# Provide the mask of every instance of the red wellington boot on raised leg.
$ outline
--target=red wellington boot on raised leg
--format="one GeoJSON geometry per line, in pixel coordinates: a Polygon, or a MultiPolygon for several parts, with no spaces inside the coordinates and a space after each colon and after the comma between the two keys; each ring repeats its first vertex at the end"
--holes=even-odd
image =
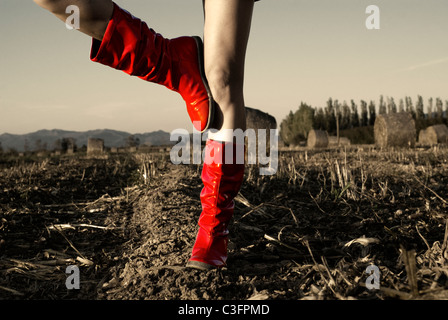
{"type": "Polygon", "coordinates": [[[162,85],[180,94],[186,103],[188,114],[197,131],[203,132],[208,128],[213,116],[214,102],[205,76],[203,64],[203,43],[199,37],[181,37],[173,39],[167,39],[148,27],[146,23],[135,17],[115,4],[113,13],[101,42],[93,38],[90,57],[92,61],[100,63],[125,72],[130,75],[139,77],[144,80],[162,85]]]}
{"type": "Polygon", "coordinates": [[[239,148],[235,144],[228,142],[220,142],[212,140],[208,140],[206,144],[205,157],[202,172],[202,179],[204,186],[200,195],[202,206],[202,212],[199,219],[199,229],[190,260],[188,261],[187,266],[193,268],[204,270],[209,270],[226,266],[228,237],[228,226],[234,212],[234,200],[240,189],[244,176],[244,145],[239,148]],[[232,151],[229,158],[229,151],[232,151]]]}

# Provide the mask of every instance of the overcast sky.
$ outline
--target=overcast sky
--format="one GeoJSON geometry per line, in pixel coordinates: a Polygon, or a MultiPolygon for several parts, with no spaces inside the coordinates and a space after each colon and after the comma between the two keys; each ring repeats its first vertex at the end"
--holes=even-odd
{"type": "MultiPolygon", "coordinates": [[[[426,102],[429,97],[448,99],[448,0],[263,0],[256,3],[246,65],[245,97],[247,106],[260,109],[276,117],[279,123],[303,101],[314,107],[324,107],[329,97],[340,101],[379,100],[380,95],[392,97],[397,101],[406,96],[416,97],[421,94],[426,102]],[[367,6],[374,4],[380,8],[380,30],[368,30],[365,25],[367,6]]],[[[184,103],[179,95],[160,86],[137,79],[89,60],[91,39],[76,31],[68,31],[64,24],[30,0],[0,0],[0,134],[5,132],[17,134],[32,132],[41,129],[60,129],[81,131],[106,128],[138,133],[162,130],[170,132],[178,127],[192,130],[184,103]]],[[[185,35],[203,35],[202,0],[116,0],[117,3],[145,21],[158,32],[169,38],[185,35]]]]}

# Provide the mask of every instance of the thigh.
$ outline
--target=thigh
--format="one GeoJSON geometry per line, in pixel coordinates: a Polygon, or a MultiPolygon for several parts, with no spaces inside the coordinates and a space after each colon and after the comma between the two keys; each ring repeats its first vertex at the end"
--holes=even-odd
{"type": "Polygon", "coordinates": [[[207,71],[216,68],[228,73],[230,77],[242,77],[244,72],[244,66],[245,56],[250,30],[254,1],[252,0],[203,0],[205,20],[204,27],[204,49],[205,67],[207,71]]]}

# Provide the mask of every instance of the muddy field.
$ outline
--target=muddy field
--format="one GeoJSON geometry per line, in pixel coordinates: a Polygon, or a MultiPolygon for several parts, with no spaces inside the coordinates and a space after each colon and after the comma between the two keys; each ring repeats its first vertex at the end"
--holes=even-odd
{"type": "Polygon", "coordinates": [[[327,300],[351,299],[370,300],[395,299],[448,299],[448,187],[448,148],[438,147],[429,149],[377,150],[370,146],[334,150],[281,152],[277,174],[273,176],[259,176],[257,166],[247,166],[246,181],[236,201],[236,212],[231,226],[228,267],[219,271],[203,272],[184,268],[195,239],[200,208],[199,194],[202,187],[199,165],[172,165],[167,154],[120,154],[89,157],[81,155],[50,158],[3,158],[0,173],[0,298],[18,300],[53,299],[121,300],[136,299],[163,300],[293,300],[304,299],[327,300]],[[76,264],[80,273],[80,288],[68,290],[66,267],[76,264]],[[376,265],[380,272],[377,282],[365,272],[369,265],[376,265]],[[370,288],[378,283],[379,289],[370,288]]]}

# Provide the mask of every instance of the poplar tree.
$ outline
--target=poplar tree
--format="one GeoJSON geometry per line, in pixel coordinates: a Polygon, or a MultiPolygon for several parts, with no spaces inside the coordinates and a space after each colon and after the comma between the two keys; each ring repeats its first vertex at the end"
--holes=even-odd
{"type": "Polygon", "coordinates": [[[378,113],[381,114],[385,114],[387,113],[387,109],[386,105],[384,101],[383,95],[381,95],[380,98],[379,104],[379,108],[378,113]]]}
{"type": "Polygon", "coordinates": [[[351,116],[350,125],[352,128],[355,127],[359,127],[360,125],[360,121],[358,112],[358,108],[353,99],[351,101],[351,116]]]}
{"type": "Polygon", "coordinates": [[[417,133],[422,129],[426,127],[425,124],[426,121],[424,111],[424,105],[422,96],[419,95],[417,99],[416,108],[416,121],[415,119],[416,125],[416,129],[417,133]]]}
{"type": "Polygon", "coordinates": [[[445,122],[448,126],[448,100],[445,100],[445,122]]]}
{"type": "Polygon", "coordinates": [[[416,119],[416,112],[415,112],[412,100],[412,98],[408,96],[406,98],[405,96],[406,112],[408,112],[412,115],[413,119],[416,119]]]}
{"type": "Polygon", "coordinates": [[[389,97],[391,98],[388,98],[388,113],[396,113],[397,111],[397,107],[396,105],[393,97],[389,97]]]}
{"type": "Polygon", "coordinates": [[[342,130],[350,128],[351,124],[350,123],[351,117],[351,113],[350,108],[347,103],[348,102],[344,101],[342,106],[341,115],[340,130],[342,130]]]}
{"type": "Polygon", "coordinates": [[[336,114],[332,98],[328,98],[327,104],[324,111],[325,119],[325,127],[328,133],[334,133],[336,130],[336,114]]]}
{"type": "Polygon", "coordinates": [[[399,102],[398,112],[404,112],[405,110],[404,104],[404,100],[401,98],[399,102]]]}
{"type": "Polygon", "coordinates": [[[368,117],[367,102],[363,100],[362,99],[360,103],[361,105],[361,112],[360,125],[362,126],[366,126],[369,124],[368,121],[368,117]]]}
{"type": "Polygon", "coordinates": [[[369,125],[372,126],[374,125],[376,118],[376,110],[374,101],[371,100],[369,104],[369,125]]]}
{"type": "Polygon", "coordinates": [[[416,118],[419,122],[420,121],[424,120],[425,116],[424,111],[424,105],[422,96],[419,95],[417,99],[416,108],[416,118]]]}
{"type": "Polygon", "coordinates": [[[315,108],[314,123],[314,129],[322,130],[326,130],[325,117],[325,116],[324,112],[322,108],[317,108],[316,110],[315,108]]]}

